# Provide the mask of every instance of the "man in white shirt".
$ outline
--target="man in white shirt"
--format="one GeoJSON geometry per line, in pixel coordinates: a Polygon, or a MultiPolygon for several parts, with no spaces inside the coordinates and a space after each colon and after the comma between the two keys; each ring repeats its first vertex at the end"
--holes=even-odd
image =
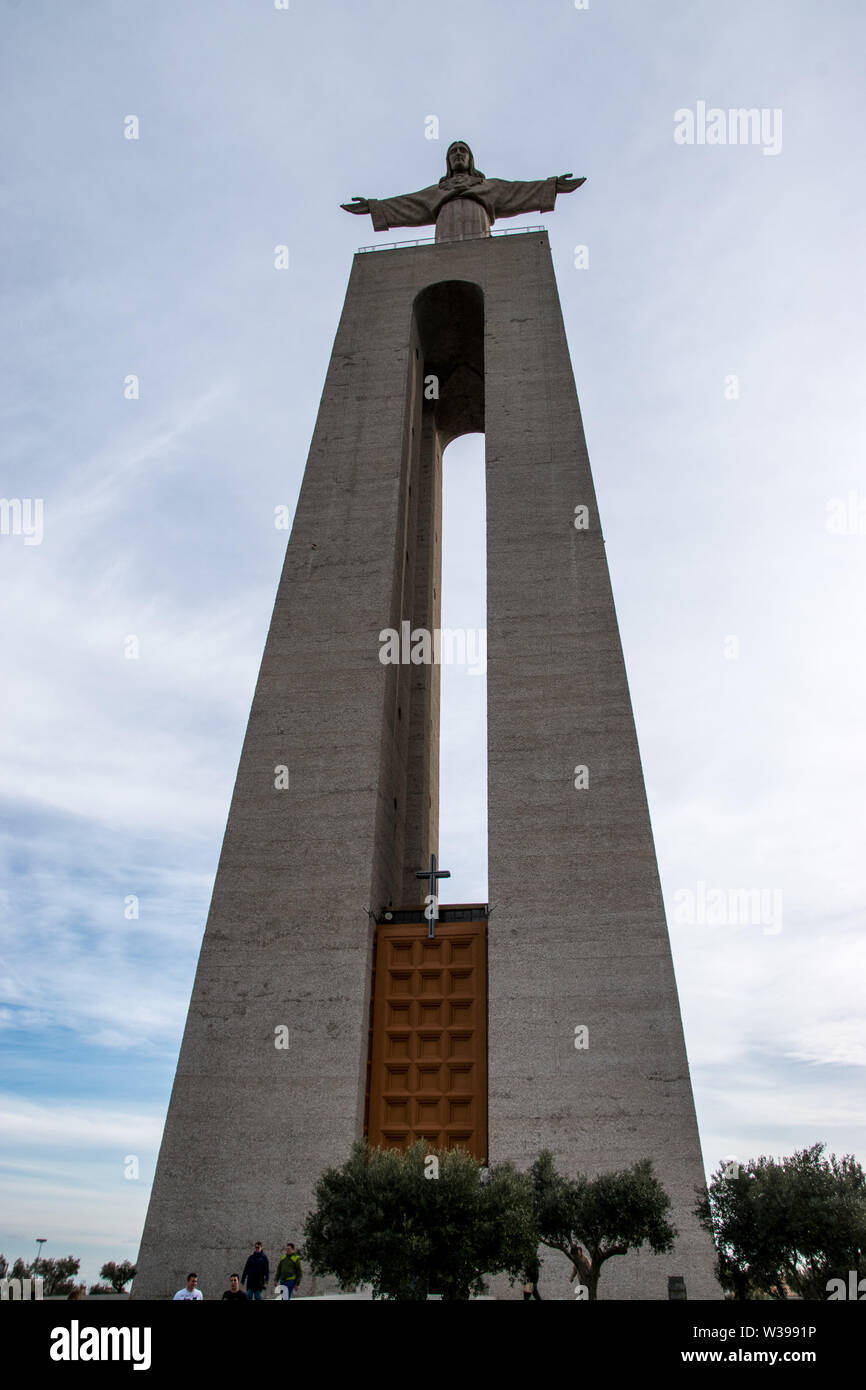
{"type": "Polygon", "coordinates": [[[197,1274],[193,1272],[187,1275],[187,1281],[185,1287],[180,1289],[173,1297],[173,1301],[203,1301],[203,1295],[197,1287],[197,1274]]]}

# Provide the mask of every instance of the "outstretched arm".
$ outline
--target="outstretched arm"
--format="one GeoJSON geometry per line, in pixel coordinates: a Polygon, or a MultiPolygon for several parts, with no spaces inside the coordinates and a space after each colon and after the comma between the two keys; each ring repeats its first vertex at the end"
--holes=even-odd
{"type": "Polygon", "coordinates": [[[555,176],[556,188],[556,193],[567,193],[573,191],[586,182],[586,178],[582,177],[575,179],[570,172],[559,176],[555,176]]]}
{"type": "Polygon", "coordinates": [[[340,204],[344,210],[357,214],[370,213],[374,230],[383,231],[393,227],[409,227],[429,225],[435,222],[435,208],[439,199],[439,188],[435,186],[418,192],[383,200],[354,197],[351,203],[340,204]]]}
{"type": "Polygon", "coordinates": [[[586,179],[573,179],[570,173],[536,181],[522,181],[490,180],[495,189],[494,204],[496,218],[509,217],[534,212],[548,212],[553,210],[557,194],[570,192],[581,185],[586,179]]]}

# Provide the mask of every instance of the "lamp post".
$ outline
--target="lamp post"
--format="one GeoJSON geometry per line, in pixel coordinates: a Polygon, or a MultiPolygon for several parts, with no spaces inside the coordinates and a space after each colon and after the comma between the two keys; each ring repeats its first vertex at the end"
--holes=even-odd
{"type": "Polygon", "coordinates": [[[33,1266],[33,1273],[36,1273],[41,1253],[41,1248],[46,1242],[48,1238],[36,1238],[37,1246],[37,1254],[33,1266]]]}

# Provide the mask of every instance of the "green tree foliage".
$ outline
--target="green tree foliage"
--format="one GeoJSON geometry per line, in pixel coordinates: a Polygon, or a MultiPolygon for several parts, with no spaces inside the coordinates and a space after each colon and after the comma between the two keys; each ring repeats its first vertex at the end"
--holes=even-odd
{"type": "Polygon", "coordinates": [[[602,1174],[592,1180],[581,1175],[571,1180],[556,1171],[551,1153],[545,1149],[530,1169],[540,1239],[545,1244],[564,1253],[573,1262],[572,1279],[578,1274],[590,1300],[595,1300],[603,1265],[609,1259],[646,1244],[655,1253],[665,1253],[672,1248],[677,1232],[667,1219],[670,1200],[653,1172],[652,1161],[646,1159],[625,1170],[602,1174]]]}
{"type": "Polygon", "coordinates": [[[88,1292],[90,1296],[109,1295],[123,1291],[115,1289],[110,1283],[97,1283],[91,1285],[88,1292]]]}
{"type": "Polygon", "coordinates": [[[358,1142],[343,1167],[328,1169],[316,1186],[316,1209],[305,1222],[305,1251],[314,1273],[335,1275],[343,1289],[371,1282],[375,1297],[397,1300],[423,1300],[430,1293],[439,1293],[444,1300],[461,1300],[483,1291],[483,1275],[506,1271],[513,1279],[520,1275],[538,1250],[531,1189],[528,1178],[506,1163],[485,1171],[477,1160],[461,1150],[439,1151],[420,1142],[407,1152],[370,1148],[358,1142]],[[438,1162],[438,1177],[424,1175],[434,1169],[431,1158],[438,1162]]]}
{"type": "MultiPolygon", "coordinates": [[[[106,1280],[113,1292],[119,1294],[123,1292],[126,1285],[135,1278],[136,1268],[131,1262],[125,1260],[119,1264],[113,1261],[105,1262],[100,1271],[100,1278],[106,1280]]],[[[96,1290],[98,1286],[94,1286],[91,1292],[96,1290]]]]}
{"type": "Polygon", "coordinates": [[[696,1212],[715,1242],[721,1285],[736,1298],[785,1298],[790,1291],[805,1299],[826,1300],[828,1280],[835,1278],[846,1279],[850,1270],[866,1276],[866,1175],[852,1155],[824,1157],[825,1145],[819,1143],[780,1160],[762,1156],[732,1171],[725,1163],[713,1174],[708,1191],[699,1191],[696,1212]]]}
{"type": "Polygon", "coordinates": [[[53,1259],[38,1259],[28,1272],[33,1276],[38,1275],[44,1279],[43,1292],[44,1297],[68,1295],[76,1285],[73,1276],[79,1271],[80,1259],[70,1256],[53,1259]]]}
{"type": "MultiPolygon", "coordinates": [[[[0,1253],[0,1279],[26,1280],[31,1279],[33,1275],[42,1272],[37,1268],[27,1265],[22,1258],[18,1257],[13,1263],[10,1270],[8,1259],[0,1253]]],[[[35,1298],[35,1289],[31,1286],[31,1298],[35,1298]]]]}

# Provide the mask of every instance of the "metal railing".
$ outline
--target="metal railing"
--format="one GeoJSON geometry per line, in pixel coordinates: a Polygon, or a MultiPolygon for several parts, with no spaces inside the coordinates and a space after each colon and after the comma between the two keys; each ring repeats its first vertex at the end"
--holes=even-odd
{"type": "Polygon", "coordinates": [[[412,247],[431,244],[450,245],[457,241],[464,241],[478,239],[489,239],[493,237],[510,236],[528,233],[546,232],[547,228],[541,224],[527,227],[511,228],[457,238],[450,238],[437,243],[435,236],[383,244],[379,243],[361,247],[357,249],[357,254],[379,251],[412,247]]]}

